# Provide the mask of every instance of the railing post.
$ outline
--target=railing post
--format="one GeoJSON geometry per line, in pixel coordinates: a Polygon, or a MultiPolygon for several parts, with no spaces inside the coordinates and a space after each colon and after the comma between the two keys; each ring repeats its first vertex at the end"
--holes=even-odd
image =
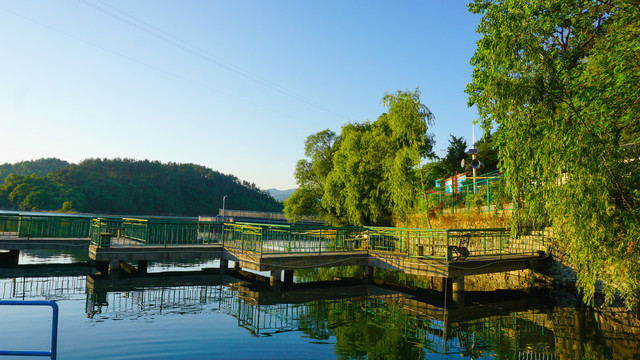
{"type": "Polygon", "coordinates": [[[499,237],[499,257],[502,258],[502,230],[500,230],[498,231],[499,237]]]}
{"type": "Polygon", "coordinates": [[[447,230],[446,233],[446,242],[445,253],[445,257],[446,261],[450,261],[451,257],[451,253],[449,249],[449,231],[451,230],[447,230]]]}
{"type": "Polygon", "coordinates": [[[21,356],[35,356],[40,357],[47,356],[54,360],[57,358],[57,343],[58,321],[58,313],[59,311],[57,303],[54,301],[30,300],[24,300],[20,301],[16,300],[0,300],[0,305],[27,306],[38,306],[43,305],[52,307],[52,329],[50,349],[50,352],[42,351],[22,351],[0,350],[0,355],[21,356]]]}
{"type": "Polygon", "coordinates": [[[491,212],[490,203],[490,183],[489,179],[486,179],[486,183],[487,201],[487,208],[488,212],[491,212]]]}
{"type": "Polygon", "coordinates": [[[485,231],[487,230],[483,231],[484,243],[484,255],[488,254],[487,253],[487,243],[486,245],[487,241],[487,231],[485,231]]]}

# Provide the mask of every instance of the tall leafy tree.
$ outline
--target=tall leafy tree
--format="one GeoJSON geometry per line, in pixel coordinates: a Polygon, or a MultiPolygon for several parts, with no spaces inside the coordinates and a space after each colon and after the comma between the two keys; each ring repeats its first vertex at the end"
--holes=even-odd
{"type": "Polygon", "coordinates": [[[344,125],[339,136],[327,130],[311,135],[305,143],[305,154],[307,158],[298,162],[295,174],[299,187],[291,198],[285,202],[285,213],[290,220],[296,220],[296,215],[315,211],[331,223],[343,225],[391,224],[393,217],[401,217],[414,207],[419,196],[426,196],[420,162],[427,157],[433,157],[433,136],[427,133],[434,117],[427,107],[420,102],[420,93],[417,89],[413,91],[399,91],[393,94],[386,94],[381,101],[389,111],[379,116],[375,122],[353,123],[344,125]]]}
{"type": "Polygon", "coordinates": [[[499,164],[498,150],[496,147],[496,141],[497,136],[493,133],[487,131],[480,140],[476,142],[476,148],[478,149],[478,153],[477,158],[485,165],[484,172],[492,172],[498,170],[499,164]]]}
{"type": "Polygon", "coordinates": [[[447,177],[451,175],[456,172],[460,172],[464,171],[461,167],[461,161],[464,159],[468,159],[467,150],[468,146],[466,140],[462,137],[457,137],[450,134],[449,145],[448,145],[446,154],[442,161],[446,168],[448,173],[444,174],[447,177]]]}
{"type": "Polygon", "coordinates": [[[332,130],[327,129],[308,136],[305,142],[305,153],[306,159],[300,159],[296,165],[295,175],[298,187],[294,193],[284,202],[284,209],[285,215],[289,220],[294,222],[298,220],[298,215],[320,215],[328,219],[333,216],[320,205],[325,191],[325,182],[327,177],[333,168],[333,146],[336,136],[332,130]]]}
{"type": "Polygon", "coordinates": [[[334,223],[355,225],[376,224],[390,224],[390,206],[383,195],[384,190],[380,188],[384,178],[381,163],[388,153],[385,147],[384,139],[381,140],[374,130],[379,123],[371,124],[367,122],[361,124],[348,124],[343,126],[340,136],[336,144],[333,159],[333,169],[328,176],[325,186],[325,192],[322,202],[323,207],[337,216],[334,223]]]}
{"type": "Polygon", "coordinates": [[[469,5],[471,12],[483,15],[477,30],[482,34],[471,62],[474,67],[472,83],[468,85],[469,103],[477,106],[484,129],[498,125],[497,145],[510,190],[519,205],[514,218],[515,230],[523,223],[552,224],[556,240],[565,248],[577,272],[578,283],[587,300],[592,300],[597,282],[603,282],[609,300],[617,289],[630,301],[640,285],[640,174],[637,147],[620,145],[640,139],[640,2],[636,0],[588,0],[578,1],[556,0],[536,0],[524,3],[516,0],[476,1],[469,5]]]}
{"type": "Polygon", "coordinates": [[[420,92],[418,88],[413,91],[399,91],[394,94],[386,94],[382,99],[382,103],[389,109],[385,119],[388,123],[389,132],[387,136],[389,147],[390,156],[385,157],[383,164],[385,175],[387,192],[393,205],[393,212],[396,217],[404,216],[408,211],[414,207],[414,202],[421,193],[427,205],[426,190],[428,185],[424,183],[424,176],[421,170],[421,160],[435,157],[433,150],[435,142],[433,136],[428,131],[434,120],[434,116],[427,106],[420,102],[420,92]]]}

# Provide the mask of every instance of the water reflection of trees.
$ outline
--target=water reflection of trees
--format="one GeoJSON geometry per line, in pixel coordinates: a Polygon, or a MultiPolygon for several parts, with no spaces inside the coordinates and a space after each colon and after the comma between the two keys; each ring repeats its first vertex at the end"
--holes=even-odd
{"type": "MultiPolygon", "coordinates": [[[[425,300],[397,292],[370,291],[377,294],[349,295],[342,298],[323,300],[305,300],[303,291],[299,302],[278,303],[279,296],[268,290],[248,290],[236,280],[209,275],[200,277],[203,284],[197,284],[198,278],[189,278],[193,284],[169,283],[161,285],[132,286],[125,281],[89,281],[90,286],[86,286],[89,276],[18,277],[0,280],[0,296],[4,299],[27,299],[42,298],[60,300],[86,295],[86,314],[96,321],[129,318],[151,318],[168,315],[197,314],[218,312],[233,316],[239,325],[255,336],[277,336],[279,332],[299,331],[313,341],[334,343],[336,357],[343,359],[418,359],[440,354],[446,357],[524,359],[536,358],[553,359],[607,359],[611,358],[634,359],[640,355],[638,337],[640,330],[637,319],[629,317],[627,313],[606,313],[602,310],[596,312],[581,308],[559,307],[550,309],[532,310],[524,308],[495,315],[488,311],[479,315],[478,310],[434,305],[425,300]]],[[[348,292],[330,288],[322,291],[344,294],[348,292]]],[[[490,308],[490,304],[479,304],[480,308],[490,308]]]]}

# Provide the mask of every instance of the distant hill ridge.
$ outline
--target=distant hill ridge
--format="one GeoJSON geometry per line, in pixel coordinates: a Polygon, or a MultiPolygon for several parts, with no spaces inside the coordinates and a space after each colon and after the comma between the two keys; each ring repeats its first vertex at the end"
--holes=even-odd
{"type": "Polygon", "coordinates": [[[274,198],[279,201],[284,201],[295,192],[296,189],[280,190],[273,188],[267,190],[268,193],[274,198]]]}
{"type": "Polygon", "coordinates": [[[123,159],[87,159],[78,164],[70,164],[51,171],[46,175],[10,175],[0,187],[0,208],[15,210],[57,210],[61,209],[85,212],[120,214],[193,216],[217,214],[226,194],[226,207],[241,210],[266,211],[282,211],[282,204],[253,184],[199,165],[191,164],[163,163],[158,161],[123,159]]]}

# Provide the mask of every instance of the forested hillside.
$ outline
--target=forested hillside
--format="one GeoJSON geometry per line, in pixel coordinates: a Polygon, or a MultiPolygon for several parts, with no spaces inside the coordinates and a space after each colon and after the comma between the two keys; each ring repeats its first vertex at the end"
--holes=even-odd
{"type": "Polygon", "coordinates": [[[164,164],[157,161],[138,161],[127,159],[87,159],[78,164],[72,164],[52,172],[45,176],[34,175],[22,176],[10,175],[0,187],[0,208],[27,210],[57,210],[62,208],[85,212],[120,214],[169,215],[191,216],[217,214],[222,204],[223,196],[227,195],[226,207],[230,209],[265,211],[281,211],[282,205],[267,193],[252,184],[231,175],[226,175],[199,165],[170,163],[164,164]]]}
{"type": "Polygon", "coordinates": [[[41,176],[45,176],[50,172],[69,165],[68,162],[55,158],[44,158],[30,161],[24,161],[13,164],[7,163],[0,165],[0,183],[4,182],[4,179],[8,177],[11,173],[20,176],[35,174],[41,176]]]}

